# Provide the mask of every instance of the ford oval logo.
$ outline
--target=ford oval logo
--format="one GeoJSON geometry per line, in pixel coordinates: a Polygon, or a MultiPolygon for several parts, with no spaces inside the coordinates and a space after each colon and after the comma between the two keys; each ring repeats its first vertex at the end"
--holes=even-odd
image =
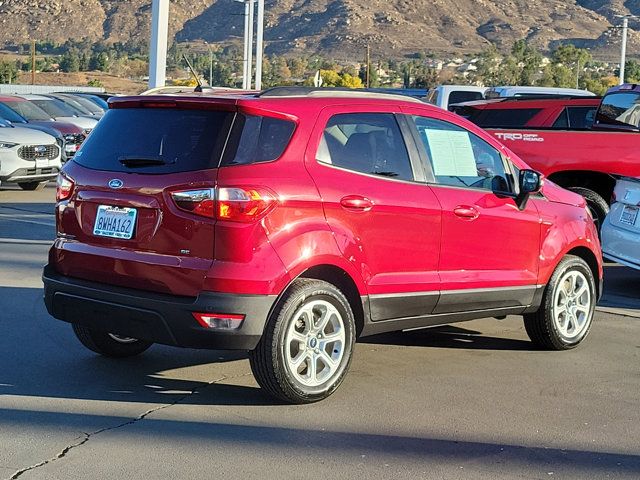
{"type": "Polygon", "coordinates": [[[109,181],[108,186],[113,189],[118,189],[122,188],[124,184],[122,180],[118,179],[113,179],[109,181]]]}

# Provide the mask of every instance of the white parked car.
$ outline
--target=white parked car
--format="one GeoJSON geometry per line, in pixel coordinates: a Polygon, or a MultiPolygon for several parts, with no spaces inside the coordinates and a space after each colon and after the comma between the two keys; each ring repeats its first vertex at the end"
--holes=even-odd
{"type": "Polygon", "coordinates": [[[57,121],[69,123],[75,125],[84,130],[85,134],[90,133],[97,124],[99,119],[83,116],[81,112],[72,110],[72,108],[62,101],[56,98],[42,95],[21,95],[21,97],[33,103],[44,111],[50,116],[57,121]]]}
{"type": "Polygon", "coordinates": [[[615,200],[601,230],[603,255],[608,258],[621,264],[640,270],[640,178],[625,178],[618,179],[614,192],[615,200]]]}
{"type": "Polygon", "coordinates": [[[570,88],[550,87],[522,86],[502,86],[489,88],[485,95],[487,99],[495,98],[516,97],[562,96],[595,96],[595,94],[586,90],[570,88]]]}
{"type": "Polygon", "coordinates": [[[14,127],[6,122],[0,122],[0,182],[16,183],[24,190],[35,190],[44,185],[49,181],[56,178],[61,168],[61,150],[54,137],[41,131],[20,127],[14,127]]]}
{"type": "Polygon", "coordinates": [[[441,85],[429,91],[426,98],[426,102],[449,111],[451,105],[470,101],[483,100],[485,97],[485,93],[488,89],[484,87],[465,85],[441,85]]]}

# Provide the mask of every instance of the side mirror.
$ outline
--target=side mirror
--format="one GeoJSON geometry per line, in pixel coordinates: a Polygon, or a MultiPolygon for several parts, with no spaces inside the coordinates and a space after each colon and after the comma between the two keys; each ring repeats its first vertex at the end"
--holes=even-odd
{"type": "Polygon", "coordinates": [[[541,174],[533,170],[525,169],[520,171],[519,178],[519,192],[516,198],[516,204],[521,211],[525,209],[530,195],[537,193],[542,189],[542,179],[541,174]]]}

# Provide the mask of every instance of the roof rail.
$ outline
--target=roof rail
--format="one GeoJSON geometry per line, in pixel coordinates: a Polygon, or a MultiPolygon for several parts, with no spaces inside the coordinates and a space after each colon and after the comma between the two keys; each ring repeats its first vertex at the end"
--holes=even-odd
{"type": "Polygon", "coordinates": [[[521,94],[518,94],[518,96],[506,97],[491,97],[487,98],[487,100],[516,101],[543,100],[592,100],[597,99],[602,97],[596,96],[573,95],[567,94],[530,94],[525,93],[521,94]]]}
{"type": "Polygon", "coordinates": [[[312,97],[310,98],[347,97],[399,100],[415,103],[424,104],[424,102],[416,98],[398,93],[382,93],[367,91],[363,89],[353,89],[341,87],[302,87],[289,86],[285,87],[274,87],[263,91],[255,96],[260,97],[312,97]]]}

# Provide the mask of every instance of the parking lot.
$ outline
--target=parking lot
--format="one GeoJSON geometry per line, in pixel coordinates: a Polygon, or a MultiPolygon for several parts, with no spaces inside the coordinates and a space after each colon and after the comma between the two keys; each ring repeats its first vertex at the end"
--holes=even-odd
{"type": "Polygon", "coordinates": [[[482,320],[431,329],[367,338],[357,345],[350,373],[337,393],[321,403],[304,406],[277,405],[258,389],[244,355],[226,352],[185,350],[156,345],[139,358],[112,361],[92,354],[77,342],[69,325],[50,319],[42,303],[41,270],[46,261],[48,247],[55,235],[53,209],[55,192],[51,185],[40,192],[24,192],[7,185],[0,189],[0,478],[43,479],[105,478],[312,478],[538,479],[549,478],[592,479],[640,479],[640,272],[608,263],[605,272],[606,291],[589,338],[573,352],[544,352],[532,350],[519,317],[482,320]]]}

